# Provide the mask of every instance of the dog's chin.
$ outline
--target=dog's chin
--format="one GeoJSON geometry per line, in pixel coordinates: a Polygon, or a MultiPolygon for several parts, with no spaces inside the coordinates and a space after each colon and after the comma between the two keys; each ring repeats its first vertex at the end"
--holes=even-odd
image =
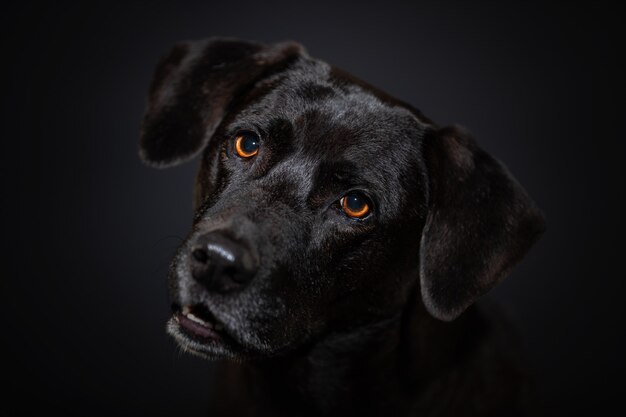
{"type": "Polygon", "coordinates": [[[246,349],[231,336],[223,324],[218,321],[208,310],[199,306],[187,307],[175,307],[173,314],[167,324],[167,331],[177,342],[180,347],[185,351],[209,360],[229,359],[234,360],[240,360],[246,357],[246,349]]]}

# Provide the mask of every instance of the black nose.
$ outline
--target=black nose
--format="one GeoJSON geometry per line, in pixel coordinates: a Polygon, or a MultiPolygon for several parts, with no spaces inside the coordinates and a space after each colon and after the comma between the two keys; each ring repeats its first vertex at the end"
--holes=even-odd
{"type": "Polygon", "coordinates": [[[257,267],[256,258],[247,246],[219,232],[211,232],[198,238],[192,247],[190,260],[192,277],[197,281],[201,283],[209,290],[222,293],[241,289],[254,277],[257,267]]]}

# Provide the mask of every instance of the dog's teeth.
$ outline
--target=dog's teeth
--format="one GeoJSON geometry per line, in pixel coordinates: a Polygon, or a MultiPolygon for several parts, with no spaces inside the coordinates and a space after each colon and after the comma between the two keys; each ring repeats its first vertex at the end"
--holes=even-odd
{"type": "Polygon", "coordinates": [[[188,306],[184,306],[182,309],[182,314],[187,315],[190,313],[190,307],[188,306]]]}
{"type": "Polygon", "coordinates": [[[191,313],[188,313],[187,316],[189,319],[199,324],[205,325],[205,322],[191,313]]]}
{"type": "Polygon", "coordinates": [[[191,313],[189,313],[185,316],[188,318],[192,321],[205,327],[207,327],[211,328],[212,326],[212,324],[201,319],[197,317],[191,313]]]}

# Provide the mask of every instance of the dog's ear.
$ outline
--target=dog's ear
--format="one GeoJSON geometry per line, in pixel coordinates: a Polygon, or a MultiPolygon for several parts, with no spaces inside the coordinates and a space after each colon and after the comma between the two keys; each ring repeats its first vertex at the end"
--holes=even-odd
{"type": "Polygon", "coordinates": [[[522,258],[545,228],[543,216],[521,185],[515,180],[504,166],[477,146],[468,133],[457,127],[435,130],[425,137],[424,153],[429,179],[429,210],[421,238],[420,257],[420,281],[423,300],[427,309],[434,317],[446,321],[456,318],[479,297],[487,292],[506,276],[514,264],[522,258]]]}
{"type": "Polygon", "coordinates": [[[142,123],[140,139],[140,156],[147,164],[157,167],[166,167],[176,165],[192,158],[204,149],[212,135],[226,113],[236,105],[236,101],[252,88],[257,81],[284,69],[299,56],[307,54],[300,44],[289,42],[268,45],[226,38],[213,38],[202,41],[184,42],[176,45],[158,63],[150,88],[147,108],[142,123]]]}

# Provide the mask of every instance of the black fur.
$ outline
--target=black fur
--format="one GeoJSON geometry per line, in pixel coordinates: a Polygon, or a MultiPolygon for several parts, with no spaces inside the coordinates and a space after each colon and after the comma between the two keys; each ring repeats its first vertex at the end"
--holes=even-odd
{"type": "Polygon", "coordinates": [[[158,166],[169,166],[188,160],[202,150],[221,121],[229,106],[259,79],[274,71],[278,71],[302,51],[300,46],[294,43],[279,44],[268,47],[255,43],[223,38],[177,44],[159,63],[150,90],[149,108],[142,123],[141,146],[141,156],[146,162],[158,166]],[[180,135],[185,136],[180,140],[172,140],[180,135]]]}
{"type": "Polygon", "coordinates": [[[178,45],[158,64],[141,134],[141,157],[153,166],[171,166],[203,152],[195,190],[196,211],[193,229],[172,263],[170,286],[175,313],[185,306],[198,306],[215,322],[225,326],[219,337],[204,341],[187,334],[173,318],[167,328],[183,348],[206,358],[231,360],[222,362],[214,406],[216,415],[518,415],[524,399],[523,367],[509,349],[512,339],[506,327],[472,303],[506,276],[544,229],[543,217],[527,194],[500,163],[479,148],[466,132],[458,128],[439,128],[416,109],[323,62],[309,57],[295,42],[272,45],[217,38],[178,45]],[[253,280],[235,291],[214,291],[199,283],[190,273],[191,252],[209,232],[226,234],[229,240],[250,250],[259,261],[253,280]],[[361,220],[347,217],[337,203],[350,190],[360,190],[371,200],[372,214],[361,220]],[[259,153],[249,160],[235,156],[234,139],[240,131],[253,131],[262,139],[259,153]]]}

